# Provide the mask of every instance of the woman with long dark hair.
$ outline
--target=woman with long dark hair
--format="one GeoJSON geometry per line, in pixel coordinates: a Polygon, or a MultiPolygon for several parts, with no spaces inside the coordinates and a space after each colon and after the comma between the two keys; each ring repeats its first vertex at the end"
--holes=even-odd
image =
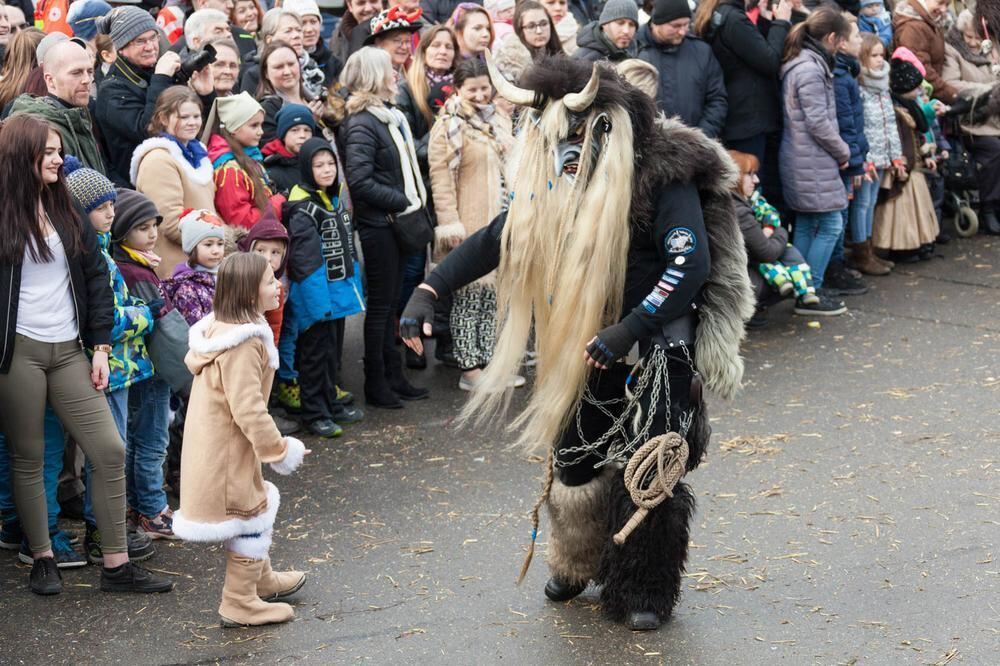
{"type": "Polygon", "coordinates": [[[397,94],[396,76],[388,53],[376,47],[364,47],[349,58],[341,75],[342,82],[352,93],[346,104],[347,114],[340,133],[344,148],[346,176],[352,192],[355,220],[364,253],[368,292],[368,309],[364,325],[365,351],[365,393],[368,404],[382,408],[397,409],[402,407],[400,400],[426,399],[429,391],[409,385],[402,371],[402,360],[394,342],[394,318],[400,298],[403,277],[404,255],[393,228],[405,214],[411,221],[418,216],[426,216],[427,195],[419,170],[412,134],[404,115],[389,104],[397,94]]]}
{"type": "Polygon", "coordinates": [[[529,51],[536,62],[545,55],[553,55],[564,54],[564,50],[553,21],[545,7],[534,0],[525,0],[517,6],[514,16],[514,31],[517,37],[529,51]]]}
{"type": "Polygon", "coordinates": [[[21,523],[34,559],[29,586],[36,594],[58,594],[63,587],[51,547],[42,475],[44,442],[44,412],[47,399],[64,426],[87,454],[92,470],[93,511],[102,537],[103,562],[101,589],[107,591],[158,592],[171,590],[172,582],[153,576],[128,561],[125,522],[124,445],[103,393],[109,378],[110,335],[114,321],[114,301],[107,270],[92,226],[79,218],[63,178],[60,135],[45,121],[23,114],[6,121],[0,131],[0,182],[20,184],[0,199],[0,216],[4,226],[0,238],[0,312],[4,312],[0,357],[0,429],[5,432],[11,457],[12,485],[21,523]]]}
{"type": "Polygon", "coordinates": [[[323,108],[322,99],[311,99],[307,93],[303,83],[300,62],[294,48],[286,42],[276,40],[268,43],[262,50],[259,63],[260,71],[260,79],[255,96],[260,102],[265,112],[263,144],[275,138],[277,126],[276,121],[277,114],[286,102],[309,107],[318,121],[323,108]]]}

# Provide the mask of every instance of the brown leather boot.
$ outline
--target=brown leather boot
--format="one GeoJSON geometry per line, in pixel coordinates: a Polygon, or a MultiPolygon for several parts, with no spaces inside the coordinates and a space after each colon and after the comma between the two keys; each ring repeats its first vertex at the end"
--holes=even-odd
{"type": "Polygon", "coordinates": [[[294,611],[290,605],[283,603],[266,603],[257,596],[257,585],[266,561],[247,558],[228,551],[225,581],[219,613],[223,627],[232,627],[269,624],[286,622],[294,618],[294,611]]]}
{"type": "Polygon", "coordinates": [[[870,240],[865,242],[852,244],[852,263],[854,267],[862,273],[868,275],[887,275],[891,270],[875,260],[870,240]]]}
{"type": "Polygon", "coordinates": [[[866,242],[871,250],[871,255],[876,262],[882,265],[891,270],[895,267],[895,262],[881,257],[876,254],[874,248],[873,241],[869,238],[866,242]]]}
{"type": "Polygon", "coordinates": [[[306,580],[306,574],[298,571],[278,572],[273,571],[268,557],[264,562],[260,580],[257,583],[257,596],[266,601],[272,601],[292,595],[302,587],[306,580]]]}

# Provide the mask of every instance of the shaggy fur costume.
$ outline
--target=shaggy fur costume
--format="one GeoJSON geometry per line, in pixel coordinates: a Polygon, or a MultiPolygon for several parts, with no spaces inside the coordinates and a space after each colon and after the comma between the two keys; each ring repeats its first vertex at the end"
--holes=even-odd
{"type": "Polygon", "coordinates": [[[603,547],[608,535],[608,501],[613,483],[621,484],[621,472],[615,473],[614,469],[607,469],[589,483],[578,486],[566,486],[560,480],[555,479],[549,496],[547,506],[550,522],[550,531],[547,561],[552,575],[562,581],[574,585],[585,585],[591,580],[597,578],[603,547]]]}

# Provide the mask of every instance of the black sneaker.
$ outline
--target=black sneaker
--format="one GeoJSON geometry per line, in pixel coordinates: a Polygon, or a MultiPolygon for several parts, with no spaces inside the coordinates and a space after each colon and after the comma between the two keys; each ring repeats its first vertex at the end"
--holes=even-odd
{"type": "Polygon", "coordinates": [[[757,307],[753,316],[746,324],[746,330],[755,330],[763,328],[767,326],[769,322],[767,311],[765,308],[757,307]]]}
{"type": "MultiPolygon", "coordinates": [[[[59,569],[82,567],[87,565],[87,559],[75,550],[67,533],[60,530],[50,533],[51,548],[53,552],[53,557],[59,569]]],[[[28,564],[33,564],[33,556],[26,538],[22,543],[19,553],[19,561],[28,564]]]]}
{"type": "Polygon", "coordinates": [[[62,579],[58,567],[54,558],[48,557],[34,559],[29,581],[29,586],[32,592],[41,595],[53,595],[61,593],[62,589],[62,579]]]}
{"type": "Polygon", "coordinates": [[[338,403],[334,403],[334,408],[332,416],[334,421],[339,424],[346,425],[357,423],[363,420],[365,415],[363,409],[353,406],[341,405],[338,403]]]}
{"type": "Polygon", "coordinates": [[[861,295],[867,293],[869,289],[868,285],[861,279],[851,274],[842,264],[829,264],[823,280],[823,286],[832,293],[836,295],[861,295]]]}
{"type": "MultiPolygon", "coordinates": [[[[127,543],[129,559],[133,562],[140,562],[150,559],[156,552],[152,539],[144,533],[136,532],[127,532],[127,543]]],[[[90,564],[103,565],[103,557],[100,533],[96,526],[87,523],[84,541],[84,550],[90,564]]]]}
{"type": "Polygon", "coordinates": [[[813,302],[805,302],[803,297],[797,298],[794,310],[795,314],[807,316],[836,316],[842,314],[848,310],[842,301],[830,298],[824,294],[820,294],[813,302]]]}
{"type": "Polygon", "coordinates": [[[329,419],[319,419],[307,425],[308,431],[312,434],[322,438],[331,438],[340,437],[343,433],[343,429],[336,423],[329,419]]]}
{"type": "Polygon", "coordinates": [[[102,567],[100,588],[103,592],[149,593],[157,593],[168,592],[173,589],[173,582],[164,577],[157,576],[131,562],[126,563],[113,569],[102,567]]]}
{"type": "Polygon", "coordinates": [[[9,550],[16,550],[20,549],[24,536],[19,520],[8,518],[3,520],[2,528],[0,528],[0,549],[9,550]]]}

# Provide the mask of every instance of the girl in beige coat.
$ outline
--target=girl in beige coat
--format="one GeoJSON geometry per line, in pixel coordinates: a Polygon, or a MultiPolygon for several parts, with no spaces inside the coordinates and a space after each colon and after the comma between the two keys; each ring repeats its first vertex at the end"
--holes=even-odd
{"type": "MultiPolygon", "coordinates": [[[[475,58],[462,62],[455,70],[454,83],[457,93],[449,98],[431,131],[428,148],[429,171],[438,225],[436,229],[436,254],[440,256],[457,247],[464,239],[490,223],[503,209],[505,194],[503,171],[505,154],[511,141],[510,120],[496,111],[492,101],[494,93],[485,64],[475,58]]],[[[478,380],[481,370],[491,360],[495,339],[496,298],[493,273],[455,292],[450,321],[456,358],[464,372],[459,387],[470,391],[478,380]]],[[[513,380],[520,386],[525,381],[521,378],[513,380]]]]}
{"type": "Polygon", "coordinates": [[[174,515],[173,530],[187,541],[225,542],[227,551],[225,582],[219,612],[224,627],[288,622],[294,615],[291,605],[265,602],[292,594],[304,585],[305,575],[296,571],[279,573],[271,570],[269,555],[273,528],[280,497],[277,488],[262,477],[262,462],[280,474],[291,474],[309,452],[298,439],[282,437],[266,409],[278,356],[271,331],[262,314],[279,306],[278,284],[269,265],[262,255],[239,253],[226,258],[219,269],[213,312],[191,328],[186,362],[194,377],[186,421],[181,466],[181,507],[174,515]]]}
{"type": "Polygon", "coordinates": [[[171,278],[176,266],[187,261],[187,255],[182,251],[179,221],[185,209],[202,209],[214,212],[215,187],[213,177],[213,168],[205,147],[196,138],[201,129],[202,109],[199,97],[187,86],[172,86],[159,97],[148,129],[150,138],[140,144],[133,153],[130,169],[130,178],[136,189],[151,199],[163,217],[158,240],[154,251],[163,259],[156,270],[161,279],[171,278]]]}

